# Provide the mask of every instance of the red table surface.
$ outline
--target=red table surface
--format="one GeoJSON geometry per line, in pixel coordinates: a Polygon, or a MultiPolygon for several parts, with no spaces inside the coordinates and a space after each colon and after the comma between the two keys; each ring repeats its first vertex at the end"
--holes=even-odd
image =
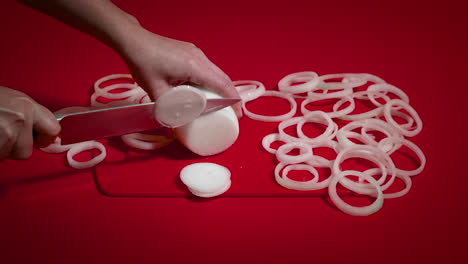
{"type": "MultiPolygon", "coordinates": [[[[74,170],[66,166],[63,155],[50,155],[36,150],[28,161],[0,161],[0,263],[319,263],[422,263],[428,261],[442,263],[466,263],[467,200],[465,192],[468,181],[465,165],[467,143],[465,139],[465,101],[468,95],[466,84],[467,28],[466,8],[462,1],[445,1],[441,6],[422,1],[394,1],[385,4],[372,1],[290,1],[277,4],[267,1],[238,1],[228,3],[184,0],[175,2],[139,1],[115,1],[120,7],[136,16],[145,27],[162,35],[195,43],[234,80],[243,79],[259,80],[271,89],[284,75],[298,71],[311,70],[321,74],[345,72],[367,72],[375,74],[404,90],[424,121],[423,132],[411,140],[422,148],[427,158],[426,169],[415,178],[411,192],[404,197],[385,201],[382,210],[368,217],[350,217],[331,206],[325,197],[228,197],[204,201],[184,198],[138,197],[111,197],[97,188],[97,170],[74,170]]],[[[95,80],[107,74],[128,72],[125,65],[115,53],[93,39],[30,9],[13,2],[5,2],[0,10],[0,60],[0,84],[24,91],[52,110],[75,105],[88,105],[89,88],[95,80]]],[[[249,157],[250,153],[242,153],[243,160],[249,157]]]]}

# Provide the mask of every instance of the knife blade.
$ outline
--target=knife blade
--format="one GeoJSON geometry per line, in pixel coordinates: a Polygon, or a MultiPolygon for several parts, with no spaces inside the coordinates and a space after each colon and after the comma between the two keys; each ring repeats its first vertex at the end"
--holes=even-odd
{"type": "MultiPolygon", "coordinates": [[[[55,115],[62,128],[60,134],[62,144],[70,144],[85,141],[139,132],[158,128],[163,126],[154,118],[153,110],[155,103],[150,101],[150,103],[127,105],[108,108],[92,109],[87,111],[83,111],[71,113],[59,114],[55,115]]],[[[201,115],[210,113],[232,105],[240,101],[240,99],[224,99],[207,99],[205,108],[201,115]]]]}

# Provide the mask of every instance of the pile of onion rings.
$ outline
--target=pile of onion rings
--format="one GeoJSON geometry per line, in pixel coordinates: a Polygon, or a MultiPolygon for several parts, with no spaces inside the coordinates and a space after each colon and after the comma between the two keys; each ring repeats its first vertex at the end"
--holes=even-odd
{"type": "MultiPolygon", "coordinates": [[[[147,93],[142,88],[137,85],[130,74],[112,74],[99,79],[93,84],[94,91],[90,98],[90,106],[94,108],[109,107],[132,104],[146,103],[151,101],[147,93]]],[[[106,155],[106,149],[102,143],[97,141],[88,141],[66,145],[62,145],[60,137],[57,137],[54,143],[40,150],[50,153],[60,153],[67,152],[67,160],[71,168],[82,169],[93,167],[105,159],[106,155]],[[88,161],[77,161],[74,156],[87,150],[97,149],[101,152],[88,161]]],[[[127,145],[133,148],[141,150],[154,150],[159,149],[171,143],[174,139],[173,134],[166,135],[139,133],[134,133],[121,136],[122,141],[127,145]]],[[[89,109],[85,107],[70,107],[56,111],[61,113],[74,112],[89,109]]]]}
{"type": "Polygon", "coordinates": [[[421,149],[406,138],[415,136],[422,130],[422,122],[418,114],[409,104],[409,97],[400,89],[371,74],[331,74],[319,76],[313,71],[289,74],[278,82],[278,91],[266,90],[264,85],[257,81],[242,80],[234,82],[242,100],[244,114],[254,120],[269,122],[278,122],[278,132],[266,135],[261,143],[266,151],[275,155],[278,162],[274,171],[275,181],[285,188],[302,191],[328,189],[330,200],[343,212],[353,215],[370,215],[382,208],[384,199],[400,197],[408,192],[412,184],[411,177],[420,173],[424,168],[426,159],[421,149]],[[283,98],[290,103],[290,110],[286,113],[274,116],[266,116],[253,113],[247,107],[248,102],[269,96],[283,98]],[[391,155],[403,147],[410,149],[419,158],[419,167],[411,171],[398,168],[391,155]],[[366,206],[356,206],[344,201],[338,194],[337,189],[338,185],[356,194],[373,197],[374,201],[366,206]],[[351,159],[363,159],[375,165],[363,171],[351,168],[342,169],[343,163],[351,159]],[[326,99],[336,99],[331,111],[310,110],[307,105],[326,99]],[[327,127],[321,134],[313,137],[308,136],[303,132],[304,123],[315,123],[327,127]],[[305,181],[295,180],[287,175],[291,170],[303,170],[311,174],[312,178],[305,181]],[[314,150],[321,147],[329,148],[336,152],[336,158],[331,160],[316,154],[314,150]],[[364,112],[355,113],[357,100],[365,101],[371,107],[364,112]],[[319,180],[318,168],[329,168],[332,173],[325,179],[319,180]],[[396,191],[388,191],[397,179],[401,180],[405,185],[404,189],[396,191]],[[296,136],[286,133],[285,128],[296,126],[296,136]],[[276,149],[272,147],[272,142],[281,142],[284,144],[276,149]],[[379,132],[383,137],[377,139],[371,132],[379,132]],[[303,100],[299,108],[296,100],[303,100]],[[296,150],[297,155],[292,155],[291,150],[296,150]]]}

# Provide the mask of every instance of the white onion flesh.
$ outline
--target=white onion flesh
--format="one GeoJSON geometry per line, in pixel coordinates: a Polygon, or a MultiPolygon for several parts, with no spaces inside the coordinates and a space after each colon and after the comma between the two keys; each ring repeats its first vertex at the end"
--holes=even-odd
{"type": "Polygon", "coordinates": [[[106,156],[106,150],[104,146],[100,143],[96,141],[86,141],[88,142],[83,142],[73,145],[67,153],[67,159],[70,166],[76,169],[83,169],[90,168],[103,161],[106,156]],[[93,149],[98,149],[100,152],[100,154],[87,161],[81,162],[76,161],[73,157],[77,154],[84,151],[90,150],[93,149]]]}
{"type": "Polygon", "coordinates": [[[330,197],[333,202],[339,209],[348,214],[356,216],[366,216],[374,213],[378,211],[383,205],[383,199],[384,201],[383,193],[379,185],[374,178],[364,173],[357,171],[348,171],[350,170],[340,172],[333,177],[330,183],[328,191],[330,197]],[[366,180],[371,185],[375,188],[377,194],[377,198],[371,205],[360,207],[353,206],[347,203],[340,198],[337,192],[336,188],[338,183],[348,175],[356,176],[366,180]]]}
{"type": "MultiPolygon", "coordinates": [[[[418,134],[422,128],[422,122],[417,113],[409,104],[409,98],[402,90],[385,82],[382,78],[368,73],[350,74],[331,74],[319,76],[319,84],[311,84],[316,81],[312,72],[298,72],[284,77],[278,84],[279,91],[266,90],[262,95],[269,95],[286,98],[291,103],[291,111],[284,115],[271,117],[252,114],[245,106],[246,101],[242,102],[245,115],[255,120],[278,122],[278,132],[266,135],[262,141],[263,148],[268,152],[276,155],[278,163],[274,171],[276,181],[285,188],[304,191],[328,188],[329,194],[336,206],[345,213],[356,215],[368,215],[376,212],[383,206],[383,199],[401,197],[409,191],[412,185],[411,177],[420,173],[424,168],[426,161],[424,154],[416,145],[404,138],[418,134]],[[419,166],[412,170],[397,169],[390,155],[403,146],[410,148],[419,159],[419,166]],[[335,186],[339,183],[353,192],[377,198],[370,206],[356,207],[345,203],[337,194],[335,186]],[[361,172],[351,170],[341,171],[340,164],[345,160],[354,158],[372,161],[377,167],[361,172]],[[314,138],[309,138],[304,134],[303,125],[307,122],[315,122],[328,126],[322,134],[314,138]],[[311,111],[312,104],[324,99],[336,99],[331,112],[311,111]],[[289,178],[288,173],[292,170],[304,170],[312,174],[312,179],[305,181],[297,181],[289,178]],[[313,148],[328,147],[335,151],[337,156],[333,161],[316,155],[313,148]],[[365,100],[375,107],[359,114],[352,113],[356,106],[355,100],[365,100]],[[328,167],[333,171],[328,178],[318,183],[318,175],[315,168],[328,167]],[[389,188],[394,185],[396,179],[401,180],[406,186],[401,190],[389,192],[389,188]],[[300,110],[303,116],[296,116],[295,99],[303,99],[300,110]],[[284,129],[296,125],[297,136],[287,134],[284,129]],[[352,121],[340,127],[332,120],[335,118],[352,121]],[[299,149],[299,155],[293,157],[287,153],[295,148],[299,149]],[[270,146],[275,142],[285,143],[276,150],[270,146]],[[385,135],[382,139],[378,139],[371,132],[375,131],[385,135]],[[367,82],[369,85],[366,90],[354,91],[355,88],[363,87],[367,82]],[[402,119],[406,123],[396,123],[395,117],[402,119]],[[352,180],[347,176],[359,177],[358,181],[352,180]],[[307,92],[307,96],[293,94],[307,92]],[[390,94],[394,95],[399,99],[391,99],[390,94]],[[343,104],[349,105],[342,109],[343,104]],[[354,143],[355,139],[361,143],[354,143]]],[[[248,83],[244,83],[241,89],[255,91],[256,86],[248,83]]]]}
{"type": "Polygon", "coordinates": [[[268,116],[256,114],[248,110],[246,106],[246,102],[243,102],[242,107],[245,114],[247,116],[255,120],[267,122],[277,122],[289,119],[295,115],[297,108],[297,104],[293,97],[289,94],[275,91],[266,91],[260,96],[273,96],[282,98],[286,99],[290,103],[291,107],[290,111],[284,114],[275,116],[268,116]]]}
{"type": "Polygon", "coordinates": [[[214,163],[203,162],[201,163],[194,163],[187,166],[182,169],[180,173],[180,177],[182,181],[194,195],[201,197],[212,197],[217,196],[227,191],[231,184],[231,174],[229,170],[225,167],[214,163]]]}
{"type": "MultiPolygon", "coordinates": [[[[178,127],[174,129],[175,136],[183,145],[191,151],[199,155],[206,156],[214,155],[222,152],[229,148],[237,139],[239,135],[239,125],[237,117],[232,107],[227,107],[220,110],[206,114],[200,116],[191,122],[183,126],[178,127]]],[[[215,93],[207,90],[202,90],[207,99],[218,98],[223,98],[215,93]]]]}
{"type": "Polygon", "coordinates": [[[316,88],[320,81],[318,75],[314,72],[297,72],[299,73],[294,73],[286,76],[278,82],[278,87],[279,91],[293,94],[309,92],[316,88]],[[304,82],[300,84],[294,84],[300,82],[304,82]]]}

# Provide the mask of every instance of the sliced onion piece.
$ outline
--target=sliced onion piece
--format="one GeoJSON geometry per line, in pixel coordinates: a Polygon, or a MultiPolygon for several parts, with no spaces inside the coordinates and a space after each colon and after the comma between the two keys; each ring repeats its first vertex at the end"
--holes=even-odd
{"type": "MultiPolygon", "coordinates": [[[[419,167],[413,170],[404,170],[396,168],[396,171],[397,175],[408,176],[414,176],[422,172],[425,166],[426,162],[426,158],[423,152],[417,145],[410,141],[401,137],[399,138],[391,137],[393,138],[388,138],[384,139],[380,142],[379,143],[379,147],[381,147],[389,144],[399,146],[397,147],[404,146],[405,146],[412,150],[418,157],[420,163],[419,167]]],[[[396,151],[397,148],[393,148],[392,151],[396,151]]]]}
{"type": "Polygon", "coordinates": [[[104,88],[105,87],[101,87],[102,84],[107,81],[121,79],[126,79],[132,81],[130,82],[134,82],[134,81],[133,77],[129,74],[110,74],[112,75],[105,76],[97,80],[94,84],[94,88],[95,92],[100,93],[98,92],[104,88]]]}
{"type": "Polygon", "coordinates": [[[277,183],[284,187],[288,189],[305,191],[308,190],[317,190],[322,189],[327,187],[330,180],[330,178],[324,181],[318,182],[319,175],[317,170],[311,165],[305,164],[294,164],[278,163],[276,167],[274,172],[277,183]],[[291,179],[287,177],[288,172],[292,170],[305,170],[309,172],[313,175],[313,178],[307,181],[296,181],[291,179]],[[283,170],[282,174],[280,175],[281,170],[283,170]]]}
{"type": "Polygon", "coordinates": [[[381,83],[379,84],[374,84],[368,87],[368,92],[369,98],[372,103],[377,106],[382,106],[382,104],[376,100],[376,96],[379,95],[379,97],[384,98],[387,102],[391,99],[387,96],[383,96],[381,95],[386,95],[388,93],[392,93],[398,96],[400,100],[407,102],[405,103],[409,103],[409,98],[405,92],[404,92],[400,89],[394,86],[387,83],[381,83]]]}
{"type": "MultiPolygon", "coordinates": [[[[314,166],[315,167],[327,167],[331,168],[332,167],[335,160],[329,160],[321,156],[320,156],[316,153],[314,153],[313,157],[307,161],[307,163],[314,166]]],[[[325,140],[323,141],[311,144],[310,145],[312,148],[312,153],[314,148],[319,148],[324,147],[333,149],[338,155],[339,151],[338,144],[336,141],[332,140],[325,140]]]]}
{"type": "Polygon", "coordinates": [[[146,134],[142,133],[134,133],[121,136],[123,142],[129,146],[137,149],[144,150],[154,150],[162,148],[170,144],[175,138],[168,138],[163,136],[146,134]]]}
{"type": "Polygon", "coordinates": [[[325,140],[329,140],[335,137],[338,129],[337,125],[325,112],[321,111],[312,111],[303,117],[297,124],[297,129],[298,137],[302,139],[308,143],[316,143],[325,140]],[[313,122],[322,124],[327,125],[326,130],[320,135],[314,138],[311,138],[305,135],[302,129],[303,125],[308,122],[313,122]]]}
{"type": "Polygon", "coordinates": [[[331,74],[323,75],[319,77],[320,81],[318,87],[322,89],[352,89],[363,85],[367,82],[365,79],[361,78],[359,74],[345,73],[341,73],[337,74],[331,74]],[[329,79],[343,79],[339,82],[327,82],[327,80],[331,80],[329,79]]]}
{"type": "MultiPolygon", "coordinates": [[[[396,169],[394,164],[391,158],[384,152],[378,148],[370,146],[362,145],[356,145],[343,149],[337,156],[333,165],[333,169],[332,170],[335,175],[341,172],[340,165],[344,160],[351,158],[360,158],[368,160],[373,162],[378,165],[382,172],[382,177],[377,180],[377,183],[381,185],[382,190],[386,190],[389,186],[393,184],[396,176],[396,169]],[[388,180],[386,179],[390,173],[390,177],[388,180]]],[[[339,182],[347,188],[351,185],[357,185],[365,187],[369,184],[363,183],[359,183],[349,180],[351,179],[344,178],[339,182]]]]}
{"type": "MultiPolygon", "coordinates": [[[[353,130],[354,128],[361,127],[361,133],[365,139],[366,143],[373,146],[377,146],[378,142],[367,132],[372,131],[378,131],[382,133],[387,137],[400,137],[399,133],[395,128],[384,121],[379,119],[367,119],[351,123],[342,128],[344,129],[353,130]]],[[[386,151],[385,149],[382,150],[386,151]]]]}
{"type": "Polygon", "coordinates": [[[316,88],[319,83],[319,78],[316,72],[304,71],[306,72],[299,72],[290,74],[281,79],[278,84],[278,89],[283,92],[295,94],[308,92],[316,88]],[[305,82],[301,84],[295,85],[293,84],[299,82],[305,82]]]}
{"type": "Polygon", "coordinates": [[[422,121],[419,116],[417,112],[407,103],[399,99],[391,100],[385,104],[383,111],[386,120],[393,126],[402,134],[405,136],[410,137],[417,135],[422,129],[422,121]],[[416,122],[415,127],[411,127],[403,126],[397,123],[393,118],[394,114],[395,107],[400,107],[408,112],[414,120],[416,122]]]}
{"type": "MultiPolygon", "coordinates": [[[[412,179],[408,176],[401,175],[397,174],[395,178],[399,178],[404,182],[405,186],[406,187],[401,190],[393,193],[384,192],[383,196],[384,196],[385,199],[397,198],[402,196],[408,193],[411,188],[412,184],[412,179]]],[[[368,184],[365,188],[349,185],[349,189],[355,192],[358,192],[362,194],[365,194],[376,197],[376,192],[374,187],[369,185],[368,184]]],[[[376,175],[377,175],[383,171],[379,168],[371,168],[373,169],[366,170],[364,173],[371,176],[376,175]]]]}
{"type": "Polygon", "coordinates": [[[200,197],[213,197],[221,194],[228,190],[231,184],[231,172],[225,167],[214,163],[202,162],[200,163],[194,163],[184,167],[180,173],[180,178],[184,184],[188,187],[189,191],[193,194],[200,197]]]}
{"type": "Polygon", "coordinates": [[[252,80],[241,80],[237,81],[234,81],[233,83],[238,92],[241,99],[245,102],[257,99],[259,97],[265,92],[265,86],[260,82],[252,80]]]}
{"type": "Polygon", "coordinates": [[[77,143],[73,145],[69,151],[67,153],[67,159],[70,166],[77,169],[83,169],[90,168],[96,165],[102,161],[106,156],[106,150],[104,146],[100,143],[96,141],[87,141],[85,142],[77,143]],[[79,153],[87,150],[91,150],[92,149],[96,149],[100,150],[100,154],[91,159],[91,160],[83,162],[79,162],[73,159],[74,156],[79,153]]]}
{"type": "MultiPolygon", "coordinates": [[[[344,96],[333,105],[333,112],[327,112],[327,115],[332,118],[339,117],[343,116],[350,113],[354,110],[355,106],[355,103],[353,97],[349,96],[344,96]],[[347,102],[349,102],[349,105],[345,108],[341,110],[338,110],[342,105],[347,102]]],[[[307,104],[311,103],[325,99],[329,99],[327,98],[319,98],[309,97],[302,101],[301,106],[301,114],[306,115],[313,111],[310,110],[306,108],[307,104]]],[[[332,98],[334,97],[329,97],[332,98]]]]}
{"type": "Polygon", "coordinates": [[[122,99],[133,96],[137,94],[145,94],[144,90],[140,87],[135,84],[119,83],[117,84],[113,84],[106,87],[95,92],[97,96],[101,96],[110,99],[122,99]],[[126,89],[126,91],[121,92],[117,93],[113,93],[109,92],[117,89],[126,89]]]}
{"type": "Polygon", "coordinates": [[[271,148],[271,144],[274,142],[278,141],[286,143],[290,142],[294,142],[293,141],[286,139],[279,134],[277,133],[273,133],[265,136],[262,140],[262,145],[265,150],[270,153],[275,154],[276,154],[277,150],[278,149],[275,149],[271,148]]]}
{"type": "Polygon", "coordinates": [[[43,148],[40,148],[40,150],[48,153],[53,153],[53,154],[65,152],[69,150],[74,144],[70,144],[64,145],[61,144],[61,139],[60,137],[56,137],[53,143],[43,148]]]}
{"type": "Polygon", "coordinates": [[[362,172],[356,171],[348,170],[346,171],[342,171],[336,174],[332,179],[328,187],[328,192],[330,197],[332,201],[339,209],[348,214],[356,216],[365,216],[370,215],[376,212],[382,208],[384,199],[382,190],[378,182],[372,177],[362,172]],[[341,199],[337,192],[337,189],[336,189],[338,182],[342,183],[346,176],[356,176],[367,181],[375,188],[377,195],[376,200],[371,204],[367,206],[361,207],[352,206],[341,199]]]}
{"type": "Polygon", "coordinates": [[[360,73],[358,74],[359,78],[363,79],[369,82],[369,81],[375,83],[387,83],[383,79],[375,75],[367,73],[360,73]]]}
{"type": "MultiPolygon", "coordinates": [[[[290,135],[285,132],[285,129],[290,126],[297,125],[300,121],[304,119],[303,115],[298,117],[296,117],[289,119],[285,120],[279,123],[278,128],[279,138],[284,141],[289,142],[293,142],[302,141],[302,139],[290,135]]],[[[298,129],[297,127],[296,130],[298,129]]]]}
{"type": "Polygon", "coordinates": [[[312,148],[308,144],[300,142],[290,142],[280,146],[276,152],[276,156],[279,161],[283,163],[291,164],[295,164],[305,162],[308,160],[310,160],[313,156],[312,148]],[[300,154],[295,156],[291,155],[288,155],[289,152],[294,149],[298,149],[300,150],[300,154]]]}
{"type": "Polygon", "coordinates": [[[181,85],[168,90],[168,91],[159,96],[155,104],[154,111],[155,120],[167,127],[176,128],[186,125],[198,118],[205,109],[206,103],[206,95],[202,90],[196,87],[188,85],[181,85]]]}
{"type": "Polygon", "coordinates": [[[281,121],[286,120],[294,116],[297,110],[297,104],[293,97],[289,94],[276,91],[272,91],[268,90],[270,91],[266,91],[261,95],[264,96],[273,96],[283,98],[289,101],[290,105],[291,105],[291,109],[289,112],[282,115],[274,116],[268,116],[260,115],[250,112],[247,108],[245,104],[247,102],[243,102],[243,103],[242,107],[245,114],[252,119],[260,121],[269,122],[277,122],[281,121]]]}
{"type": "Polygon", "coordinates": [[[382,106],[369,111],[362,113],[359,114],[345,115],[338,117],[343,120],[353,120],[368,119],[377,117],[382,115],[383,113],[384,107],[382,106]]]}
{"type": "Polygon", "coordinates": [[[348,114],[352,112],[355,108],[355,102],[352,96],[345,96],[342,98],[333,105],[333,112],[327,114],[332,118],[340,117],[348,114]],[[344,103],[349,102],[349,105],[346,107],[340,110],[338,110],[344,103]]]}

